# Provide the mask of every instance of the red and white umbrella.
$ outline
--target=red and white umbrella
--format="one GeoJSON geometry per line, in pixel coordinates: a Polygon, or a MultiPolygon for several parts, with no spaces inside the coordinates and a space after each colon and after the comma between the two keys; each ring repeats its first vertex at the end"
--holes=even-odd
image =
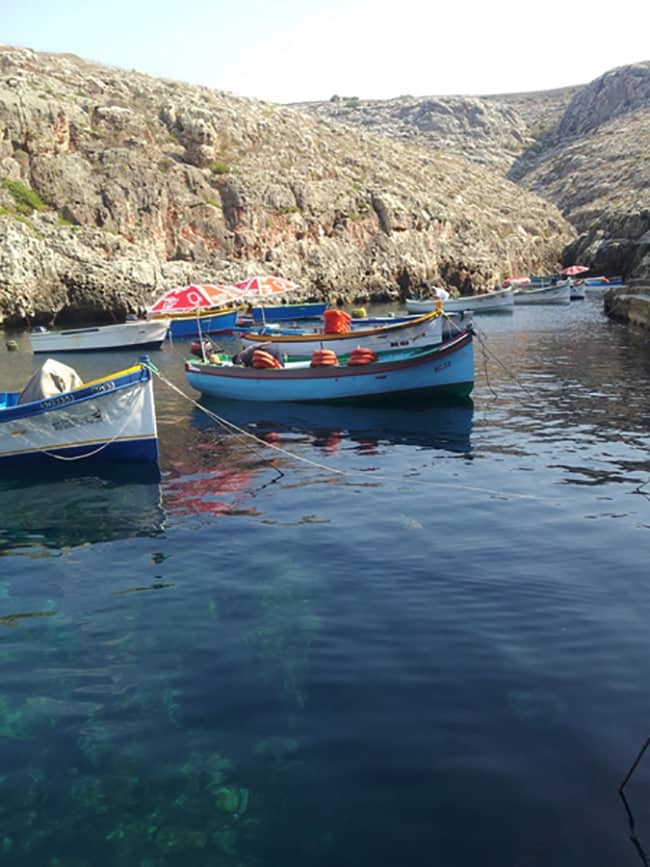
{"type": "Polygon", "coordinates": [[[235,289],[238,295],[238,300],[253,301],[260,302],[277,299],[298,289],[298,285],[284,278],[268,275],[259,275],[242,280],[229,287],[235,289]]]}
{"type": "Polygon", "coordinates": [[[232,287],[216,284],[191,284],[186,286],[175,288],[167,291],[152,305],[147,314],[148,317],[161,316],[169,314],[179,314],[195,312],[200,309],[207,309],[221,307],[238,301],[237,294],[232,287]]]}
{"type": "Polygon", "coordinates": [[[529,276],[517,276],[515,277],[510,277],[503,281],[503,286],[507,287],[511,285],[528,285],[532,282],[529,276]]]}
{"type": "Polygon", "coordinates": [[[573,265],[563,269],[560,273],[566,276],[573,276],[587,271],[590,269],[588,267],[580,265],[573,265]]]}

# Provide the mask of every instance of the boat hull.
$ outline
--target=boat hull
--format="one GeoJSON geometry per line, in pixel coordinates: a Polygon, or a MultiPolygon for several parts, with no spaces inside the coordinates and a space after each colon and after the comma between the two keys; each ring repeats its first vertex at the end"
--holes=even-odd
{"type": "Polygon", "coordinates": [[[514,301],[515,305],[557,304],[569,304],[571,299],[571,281],[567,280],[556,285],[545,286],[529,289],[521,289],[515,292],[514,297],[514,301]]]}
{"type": "Polygon", "coordinates": [[[472,391],[474,376],[472,333],[466,332],[459,337],[443,345],[421,349],[388,352],[376,362],[360,366],[311,367],[306,363],[278,369],[257,369],[235,365],[217,365],[192,360],[186,363],[186,376],[189,384],[203,394],[230,400],[308,402],[363,403],[390,402],[421,397],[467,397],[472,391]]]}
{"type": "Polygon", "coordinates": [[[33,332],[29,337],[33,354],[44,353],[92,351],[138,348],[156,348],[161,346],[165,339],[169,328],[169,319],[162,319],[154,321],[136,320],[112,325],[67,329],[59,331],[33,332]]]}
{"type": "MultiPolygon", "coordinates": [[[[445,312],[461,312],[467,310],[478,313],[511,311],[514,305],[514,294],[512,289],[508,289],[485,293],[479,295],[450,298],[443,302],[443,308],[445,312]]],[[[408,313],[423,313],[435,310],[438,303],[438,299],[407,299],[406,304],[408,313]]]]}
{"type": "Polygon", "coordinates": [[[324,303],[308,303],[304,304],[293,304],[260,306],[252,308],[252,318],[255,323],[296,321],[302,319],[317,319],[323,315],[327,305],[324,303]]]}
{"type": "Polygon", "coordinates": [[[235,328],[238,312],[236,308],[230,308],[198,316],[194,314],[173,315],[169,317],[170,324],[169,329],[172,338],[186,338],[218,333],[229,333],[235,328]]]}
{"type": "Polygon", "coordinates": [[[83,385],[76,389],[24,404],[17,404],[18,393],[0,393],[0,464],[48,463],[76,459],[77,465],[88,460],[100,462],[156,462],[158,457],[158,443],[153,388],[150,370],[146,367],[139,365],[132,368],[83,385]]]}
{"type": "Polygon", "coordinates": [[[592,288],[608,288],[614,286],[619,286],[623,285],[623,279],[621,276],[609,278],[601,276],[599,277],[585,278],[584,281],[586,286],[592,288]]]}
{"type": "Polygon", "coordinates": [[[360,346],[379,352],[438,344],[442,342],[443,326],[443,318],[438,311],[408,321],[366,329],[358,329],[340,334],[326,334],[321,332],[294,334],[266,334],[246,332],[240,336],[243,347],[269,342],[278,347],[287,358],[309,357],[315,349],[330,349],[340,355],[349,353],[353,348],[360,346]]]}

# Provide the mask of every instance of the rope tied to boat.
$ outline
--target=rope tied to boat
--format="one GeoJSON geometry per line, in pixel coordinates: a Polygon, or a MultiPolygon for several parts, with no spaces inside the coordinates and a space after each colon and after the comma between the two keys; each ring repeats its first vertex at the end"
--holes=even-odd
{"type": "Polygon", "coordinates": [[[155,365],[147,361],[141,363],[146,367],[162,382],[173,391],[190,403],[209,418],[217,423],[225,430],[264,446],[293,459],[340,476],[346,475],[345,471],[295,454],[244,429],[233,423],[204,406],[199,401],[187,394],[180,388],[164,376],[155,365]]]}
{"type": "MultiPolygon", "coordinates": [[[[64,462],[73,462],[90,458],[99,454],[121,437],[129,424],[135,411],[138,402],[134,400],[127,415],[121,428],[112,436],[107,440],[103,442],[96,448],[82,454],[72,456],[56,454],[45,448],[36,450],[40,453],[57,460],[64,462]]],[[[143,363],[144,368],[149,364],[143,363]]]]}
{"type": "MultiPolygon", "coordinates": [[[[364,470],[351,471],[336,468],[291,452],[240,427],[205,407],[164,376],[152,362],[146,361],[141,363],[146,367],[164,384],[228,432],[240,436],[245,440],[265,447],[283,455],[288,458],[313,467],[324,470],[334,475],[345,478],[355,474],[365,474],[364,470]]],[[[512,493],[508,493],[478,486],[465,485],[454,482],[447,483],[438,481],[435,486],[442,488],[461,489],[467,491],[505,498],[539,501],[546,499],[535,495],[512,493]]],[[[372,481],[392,481],[405,482],[406,478],[373,473],[372,481]]],[[[409,477],[408,482],[418,481],[418,478],[409,477]]]]}

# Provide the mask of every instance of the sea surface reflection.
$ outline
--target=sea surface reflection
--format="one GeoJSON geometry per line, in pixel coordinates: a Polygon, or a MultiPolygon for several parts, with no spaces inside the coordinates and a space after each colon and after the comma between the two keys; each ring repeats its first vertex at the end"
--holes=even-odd
{"type": "MultiPolygon", "coordinates": [[[[648,334],[606,321],[597,298],[563,308],[517,308],[508,316],[476,316],[476,386],[470,402],[389,410],[225,403],[201,399],[183,381],[187,344],[177,342],[151,355],[163,378],[155,382],[161,444],[159,479],[89,477],[0,481],[0,661],[0,863],[18,867],[214,867],[418,865],[525,867],[638,867],[650,845],[650,754],[641,761],[625,790],[629,815],[616,790],[648,733],[650,492],[650,358],[648,334]]],[[[74,359],[84,378],[133,361],[119,354],[74,359]]],[[[32,357],[22,352],[0,356],[10,379],[31,372],[32,357]]]]}

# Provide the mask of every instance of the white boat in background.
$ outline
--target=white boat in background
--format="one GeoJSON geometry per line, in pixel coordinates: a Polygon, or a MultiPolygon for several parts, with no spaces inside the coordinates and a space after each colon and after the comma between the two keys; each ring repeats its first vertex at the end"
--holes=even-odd
{"type": "MultiPolygon", "coordinates": [[[[477,313],[505,311],[511,310],[514,304],[514,293],[511,287],[500,289],[471,296],[451,297],[443,302],[443,311],[448,312],[461,312],[467,310],[477,313]]],[[[435,310],[440,302],[438,298],[428,298],[424,299],[406,299],[406,308],[409,313],[423,313],[435,310]]]]}
{"type": "Polygon", "coordinates": [[[514,291],[514,301],[515,305],[526,304],[532,305],[539,304],[569,304],[571,299],[571,280],[568,279],[555,284],[551,284],[529,288],[520,288],[514,291]]]}
{"type": "Polygon", "coordinates": [[[170,319],[155,319],[153,320],[128,320],[124,323],[101,326],[94,326],[53,331],[45,330],[32,332],[29,336],[32,353],[46,353],[145,348],[156,348],[161,346],[168,332],[170,319]]]}
{"type": "Polygon", "coordinates": [[[570,300],[581,300],[585,299],[586,295],[586,289],[584,280],[572,280],[570,290],[570,300]]]}

